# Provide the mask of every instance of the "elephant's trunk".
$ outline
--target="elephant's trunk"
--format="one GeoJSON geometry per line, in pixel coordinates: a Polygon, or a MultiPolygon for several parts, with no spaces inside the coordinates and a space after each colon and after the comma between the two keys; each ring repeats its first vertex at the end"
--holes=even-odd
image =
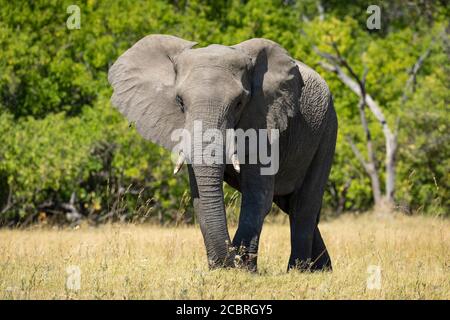
{"type": "Polygon", "coordinates": [[[223,110],[228,108],[213,103],[210,100],[201,104],[196,104],[192,106],[193,111],[189,116],[188,126],[190,131],[194,133],[194,139],[192,144],[191,155],[192,167],[198,190],[198,195],[196,208],[197,214],[203,234],[210,267],[234,266],[234,252],[231,247],[231,243],[227,225],[223,191],[223,187],[225,164],[225,134],[227,125],[227,121],[218,110],[223,110]],[[217,141],[217,138],[210,139],[207,132],[208,129],[213,129],[222,135],[222,141],[217,141]],[[212,154],[217,156],[210,157],[210,150],[215,150],[212,154]],[[201,121],[201,129],[199,130],[197,121],[201,121]],[[202,159],[199,162],[198,155],[202,155],[202,159]],[[202,138],[200,140],[198,134],[202,134],[202,138]],[[194,112],[194,110],[201,110],[201,112],[194,112]],[[194,126],[194,118],[197,122],[194,126]],[[212,162],[211,163],[211,159],[216,159],[212,162]]]}
{"type": "Polygon", "coordinates": [[[193,165],[193,169],[197,184],[200,204],[197,213],[202,229],[210,267],[232,266],[234,262],[234,256],[228,231],[225,210],[223,192],[223,179],[224,165],[193,165]]]}

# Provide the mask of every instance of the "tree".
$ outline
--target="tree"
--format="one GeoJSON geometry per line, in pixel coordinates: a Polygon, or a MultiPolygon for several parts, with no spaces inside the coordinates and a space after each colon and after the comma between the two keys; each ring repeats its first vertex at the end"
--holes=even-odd
{"type": "Polygon", "coordinates": [[[394,133],[388,124],[382,110],[377,103],[366,91],[366,82],[367,68],[364,73],[360,78],[355,72],[344,57],[343,58],[335,42],[331,42],[336,54],[334,55],[322,52],[315,48],[316,53],[329,62],[321,62],[321,66],[327,70],[336,73],[340,80],[359,97],[358,109],[359,111],[361,124],[365,133],[367,151],[368,155],[368,159],[366,160],[348,135],[347,139],[355,155],[361,163],[369,176],[371,180],[373,197],[376,207],[385,202],[393,207],[394,203],[395,183],[395,157],[397,150],[397,129],[394,133]],[[365,111],[366,105],[379,122],[382,127],[385,140],[386,148],[385,164],[386,168],[386,182],[385,195],[382,197],[378,168],[372,141],[371,133],[369,128],[365,111]],[[343,68],[350,74],[348,75],[344,72],[343,68]]]}

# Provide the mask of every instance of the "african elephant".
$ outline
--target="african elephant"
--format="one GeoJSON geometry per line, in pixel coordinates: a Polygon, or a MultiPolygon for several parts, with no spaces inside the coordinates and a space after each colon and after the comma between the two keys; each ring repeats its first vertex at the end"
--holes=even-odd
{"type": "MultiPolygon", "coordinates": [[[[212,45],[195,49],[196,43],[168,35],[149,35],[139,41],[124,53],[109,70],[108,79],[114,90],[111,100],[113,105],[132,122],[143,137],[173,151],[176,142],[171,138],[174,130],[182,128],[192,133],[194,121],[202,121],[202,130],[213,129],[223,132],[228,129],[257,129],[278,130],[278,170],[272,174],[261,174],[262,162],[246,163],[247,153],[222,163],[194,163],[181,151],[175,171],[186,161],[189,175],[191,194],[206,248],[209,268],[241,266],[255,272],[257,265],[258,245],[264,219],[274,202],[289,215],[291,247],[288,269],[313,270],[331,270],[331,261],[318,227],[319,217],[325,185],[329,175],[335,148],[337,129],[337,119],[329,89],[325,81],[314,71],[304,64],[291,58],[285,49],[273,41],[265,39],[251,39],[232,46],[212,45]],[[242,197],[238,228],[232,242],[228,232],[223,195],[223,180],[242,193],[242,197]]],[[[203,142],[190,144],[191,151],[204,147],[203,142]]],[[[259,142],[268,142],[271,147],[272,140],[258,136],[259,142]]]]}

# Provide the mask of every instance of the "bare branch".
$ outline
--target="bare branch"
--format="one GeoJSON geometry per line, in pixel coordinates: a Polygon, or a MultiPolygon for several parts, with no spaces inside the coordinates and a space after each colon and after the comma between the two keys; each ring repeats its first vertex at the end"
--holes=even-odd
{"type": "Polygon", "coordinates": [[[6,205],[4,207],[0,212],[0,214],[2,214],[6,212],[13,207],[12,194],[12,186],[11,188],[8,184],[8,190],[9,188],[8,195],[6,205]]]}
{"type": "Polygon", "coordinates": [[[367,65],[364,64],[364,68],[363,75],[362,74],[361,82],[364,88],[365,88],[366,80],[368,72],[368,68],[367,65]]]}
{"type": "Polygon", "coordinates": [[[377,166],[369,129],[365,112],[365,106],[367,106],[371,112],[382,126],[383,133],[385,137],[386,153],[386,188],[387,198],[389,202],[393,202],[395,171],[395,156],[397,148],[397,133],[393,134],[380,107],[374,99],[365,90],[366,77],[368,71],[365,65],[362,77],[359,77],[354,70],[340,52],[336,42],[332,41],[331,45],[336,55],[322,52],[315,47],[312,48],[316,53],[327,61],[319,64],[325,69],[335,73],[342,82],[360,98],[358,106],[360,113],[361,123],[366,135],[367,149],[369,158],[366,162],[352,141],[349,141],[352,149],[359,161],[364,164],[364,167],[371,179],[374,198],[376,204],[380,200],[381,196],[377,166]]]}
{"type": "MultiPolygon", "coordinates": [[[[346,74],[340,66],[342,62],[339,58],[333,55],[319,51],[316,47],[312,49],[320,56],[326,59],[328,63],[323,62],[319,63],[326,69],[332,72],[336,73],[343,83],[347,85],[351,90],[361,97],[362,96],[361,91],[361,87],[359,81],[356,81],[346,74]]],[[[355,74],[356,78],[359,79],[355,74]]]]}
{"type": "Polygon", "coordinates": [[[324,20],[325,16],[324,9],[322,4],[320,0],[318,0],[316,3],[317,8],[318,10],[319,16],[319,20],[322,21],[324,20]]]}
{"type": "MultiPolygon", "coordinates": [[[[369,162],[365,161],[363,156],[351,138],[348,135],[346,138],[352,150],[356,157],[360,162],[363,166],[366,172],[369,177],[371,182],[372,192],[374,199],[376,205],[380,203],[381,199],[381,193],[380,182],[375,162],[374,161],[374,155],[370,153],[373,151],[368,151],[369,153],[369,162]]],[[[369,150],[371,147],[371,143],[368,143],[369,150]]]]}
{"type": "Polygon", "coordinates": [[[358,148],[350,137],[351,136],[346,136],[346,139],[350,146],[352,150],[356,157],[359,161],[366,171],[368,171],[368,165],[366,161],[361,153],[358,148]]]}
{"type": "Polygon", "coordinates": [[[422,55],[420,55],[418,59],[415,63],[411,68],[409,72],[410,76],[407,81],[403,90],[402,103],[406,102],[408,98],[408,92],[410,91],[414,93],[416,89],[417,79],[417,75],[419,71],[423,65],[427,57],[430,55],[431,51],[431,43],[430,45],[422,55]]]}
{"type": "Polygon", "coordinates": [[[341,214],[344,210],[345,209],[345,205],[347,198],[347,194],[350,187],[352,183],[353,179],[353,177],[350,177],[345,183],[342,190],[339,195],[337,207],[336,211],[336,215],[337,215],[341,214]]]}
{"type": "Polygon", "coordinates": [[[334,65],[332,65],[323,61],[319,61],[319,65],[326,70],[332,72],[336,73],[337,71],[337,70],[334,65]]]}
{"type": "Polygon", "coordinates": [[[314,50],[322,57],[328,60],[331,65],[325,63],[321,63],[326,69],[335,73],[336,73],[340,80],[356,94],[365,101],[370,110],[374,115],[383,127],[386,127],[390,135],[390,130],[387,126],[386,119],[381,109],[372,97],[365,92],[365,86],[361,79],[360,79],[346,61],[345,59],[336,57],[332,55],[318,51],[317,49],[314,50]],[[339,60],[351,75],[351,77],[347,75],[337,62],[339,60]]]}
{"type": "Polygon", "coordinates": [[[78,211],[75,205],[76,195],[74,191],[71,195],[69,202],[70,203],[63,203],[62,202],[61,207],[68,212],[66,212],[66,217],[68,221],[74,222],[80,219],[81,219],[82,216],[78,211]]]}

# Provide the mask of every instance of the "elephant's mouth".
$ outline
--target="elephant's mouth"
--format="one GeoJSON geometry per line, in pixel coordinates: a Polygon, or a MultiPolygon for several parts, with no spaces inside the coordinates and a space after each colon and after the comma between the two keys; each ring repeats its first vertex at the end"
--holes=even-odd
{"type": "MultiPolygon", "coordinates": [[[[241,163],[246,164],[254,164],[258,163],[264,166],[261,170],[262,175],[276,174],[279,167],[279,130],[275,129],[270,130],[264,129],[248,129],[244,131],[241,129],[231,129],[221,130],[214,128],[215,129],[198,130],[201,132],[198,138],[195,128],[193,136],[188,129],[181,129],[181,133],[174,135],[173,139],[182,141],[173,148],[173,154],[177,154],[173,173],[177,175],[184,163],[196,165],[227,164],[231,164],[239,175],[241,168],[241,163]],[[249,142],[245,143],[248,136],[249,142]]],[[[201,120],[197,120],[193,123],[202,122],[201,120]]]]}
{"type": "Polygon", "coordinates": [[[226,114],[230,107],[228,103],[206,99],[200,99],[197,105],[190,104],[187,109],[192,111],[187,112],[185,127],[174,131],[171,136],[174,146],[172,153],[178,156],[175,164],[174,173],[178,172],[184,163],[196,165],[231,164],[238,173],[240,172],[240,164],[238,154],[239,147],[236,138],[236,131],[231,125],[233,121],[226,114]]]}
{"type": "MultiPolygon", "coordinates": [[[[176,161],[173,173],[176,174],[179,172],[183,165],[186,161],[186,156],[184,152],[182,151],[180,151],[178,155],[177,161],[176,161]]],[[[237,155],[237,153],[233,153],[230,158],[231,163],[233,166],[233,167],[237,173],[240,173],[240,164],[239,159],[237,155]]]]}

